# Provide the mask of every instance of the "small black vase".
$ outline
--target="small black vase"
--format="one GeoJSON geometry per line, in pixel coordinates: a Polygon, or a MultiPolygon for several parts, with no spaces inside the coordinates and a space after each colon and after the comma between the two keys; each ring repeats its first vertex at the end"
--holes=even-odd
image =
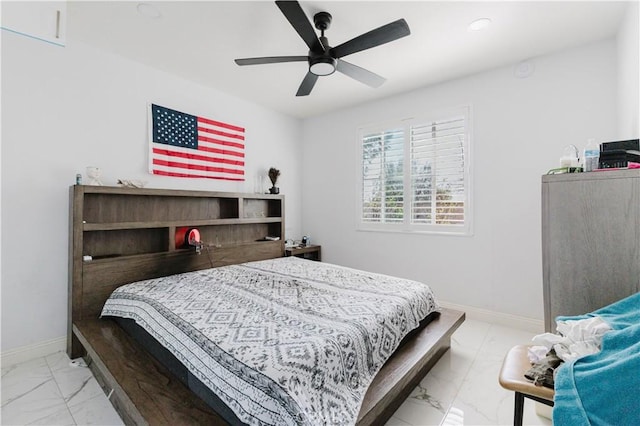
{"type": "Polygon", "coordinates": [[[273,186],[269,189],[270,193],[271,194],[279,194],[279,188],[274,186],[273,186]]]}

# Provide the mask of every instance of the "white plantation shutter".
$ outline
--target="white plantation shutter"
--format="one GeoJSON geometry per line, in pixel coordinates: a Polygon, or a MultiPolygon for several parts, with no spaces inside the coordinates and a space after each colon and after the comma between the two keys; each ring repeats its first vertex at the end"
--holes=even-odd
{"type": "Polygon", "coordinates": [[[464,147],[466,138],[465,121],[464,115],[442,121],[419,125],[411,126],[411,135],[410,144],[412,167],[411,179],[412,189],[411,219],[412,223],[463,225],[465,213],[465,153],[464,147]]]}
{"type": "Polygon", "coordinates": [[[362,221],[373,223],[402,223],[404,207],[403,169],[404,151],[404,132],[402,128],[373,133],[365,135],[362,140],[362,147],[364,154],[362,158],[362,196],[363,204],[362,221]]]}
{"type": "Polygon", "coordinates": [[[465,234],[470,233],[469,133],[468,118],[468,108],[460,108],[434,119],[412,119],[380,128],[360,130],[361,166],[359,223],[361,229],[379,229],[409,231],[426,231],[465,234]]]}

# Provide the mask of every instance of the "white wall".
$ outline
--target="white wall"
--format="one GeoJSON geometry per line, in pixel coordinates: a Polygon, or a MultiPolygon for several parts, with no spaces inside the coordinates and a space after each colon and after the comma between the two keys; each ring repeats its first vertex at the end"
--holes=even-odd
{"type": "Polygon", "coordinates": [[[150,187],[225,191],[254,191],[253,177],[271,166],[280,167],[282,174],[279,185],[286,198],[287,234],[299,238],[301,210],[300,166],[302,126],[300,121],[125,59],[72,41],[65,49],[2,31],[2,315],[2,352],[65,336],[67,321],[68,186],[74,184],[76,172],[84,173],[85,166],[94,165],[103,168],[104,184],[115,185],[117,178],[146,179],[150,187]],[[147,106],[150,102],[246,127],[246,184],[203,179],[185,179],[154,176],[147,173],[147,106]]]}
{"type": "Polygon", "coordinates": [[[618,82],[618,140],[637,139],[640,135],[640,110],[639,106],[640,90],[640,39],[639,22],[640,18],[639,3],[636,1],[629,4],[617,36],[618,82]]]}
{"type": "Polygon", "coordinates": [[[535,73],[527,79],[514,78],[513,67],[506,67],[361,106],[306,120],[304,126],[303,232],[323,246],[323,260],[358,268],[424,281],[431,285],[438,297],[447,302],[536,319],[543,319],[541,249],[541,175],[557,166],[564,147],[571,143],[583,149],[586,139],[611,140],[616,135],[616,43],[610,40],[535,59],[535,73]],[[464,104],[471,104],[473,133],[472,147],[474,236],[462,237],[415,234],[361,232],[355,231],[357,187],[356,129],[359,125],[394,118],[410,117],[425,110],[449,107],[464,104]]]}
{"type": "Polygon", "coordinates": [[[326,261],[427,281],[442,300],[499,312],[542,319],[542,299],[540,237],[540,174],[556,166],[563,147],[570,142],[582,147],[589,136],[602,140],[638,136],[637,56],[638,2],[632,4],[616,41],[603,42],[535,59],[536,71],[530,79],[514,79],[511,66],[377,102],[300,122],[269,110],[73,41],[64,49],[2,31],[2,68],[1,235],[2,352],[66,336],[67,312],[68,188],[88,164],[103,168],[105,184],[114,184],[117,178],[147,179],[150,187],[252,192],[254,175],[276,165],[284,172],[279,185],[286,196],[287,235],[298,238],[306,233],[323,246],[323,257],[326,261]],[[410,115],[426,109],[466,104],[473,106],[474,232],[472,238],[355,232],[356,128],[363,123],[410,115]],[[247,127],[247,184],[158,177],[147,174],[147,102],[154,102],[185,111],[235,123],[247,127]]]}

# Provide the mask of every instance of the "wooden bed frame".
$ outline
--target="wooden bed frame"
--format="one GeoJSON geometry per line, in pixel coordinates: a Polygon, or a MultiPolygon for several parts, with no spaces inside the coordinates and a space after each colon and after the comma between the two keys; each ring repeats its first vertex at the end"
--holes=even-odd
{"type": "MultiPolygon", "coordinates": [[[[114,289],[129,282],[202,269],[284,256],[284,196],[278,195],[88,186],[74,185],[70,189],[69,300],[67,353],[72,358],[85,356],[88,364],[113,405],[126,424],[191,424],[227,424],[224,420],[136,342],[113,321],[99,318],[103,304],[114,289]],[[176,231],[184,227],[198,229],[206,246],[200,255],[176,242],[176,231]],[[275,241],[264,237],[278,237],[275,241]]],[[[415,335],[391,357],[375,378],[366,394],[358,419],[358,425],[384,424],[449,347],[451,335],[464,320],[464,313],[443,308],[441,315],[415,335]]]]}

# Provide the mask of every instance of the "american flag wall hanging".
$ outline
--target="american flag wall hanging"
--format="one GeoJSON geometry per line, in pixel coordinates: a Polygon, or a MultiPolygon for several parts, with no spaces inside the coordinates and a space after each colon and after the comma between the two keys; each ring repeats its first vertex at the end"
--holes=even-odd
{"type": "Polygon", "coordinates": [[[150,128],[150,144],[149,169],[152,174],[179,177],[219,179],[238,181],[244,181],[244,142],[245,128],[181,112],[157,105],[151,103],[149,112],[150,128]]]}

